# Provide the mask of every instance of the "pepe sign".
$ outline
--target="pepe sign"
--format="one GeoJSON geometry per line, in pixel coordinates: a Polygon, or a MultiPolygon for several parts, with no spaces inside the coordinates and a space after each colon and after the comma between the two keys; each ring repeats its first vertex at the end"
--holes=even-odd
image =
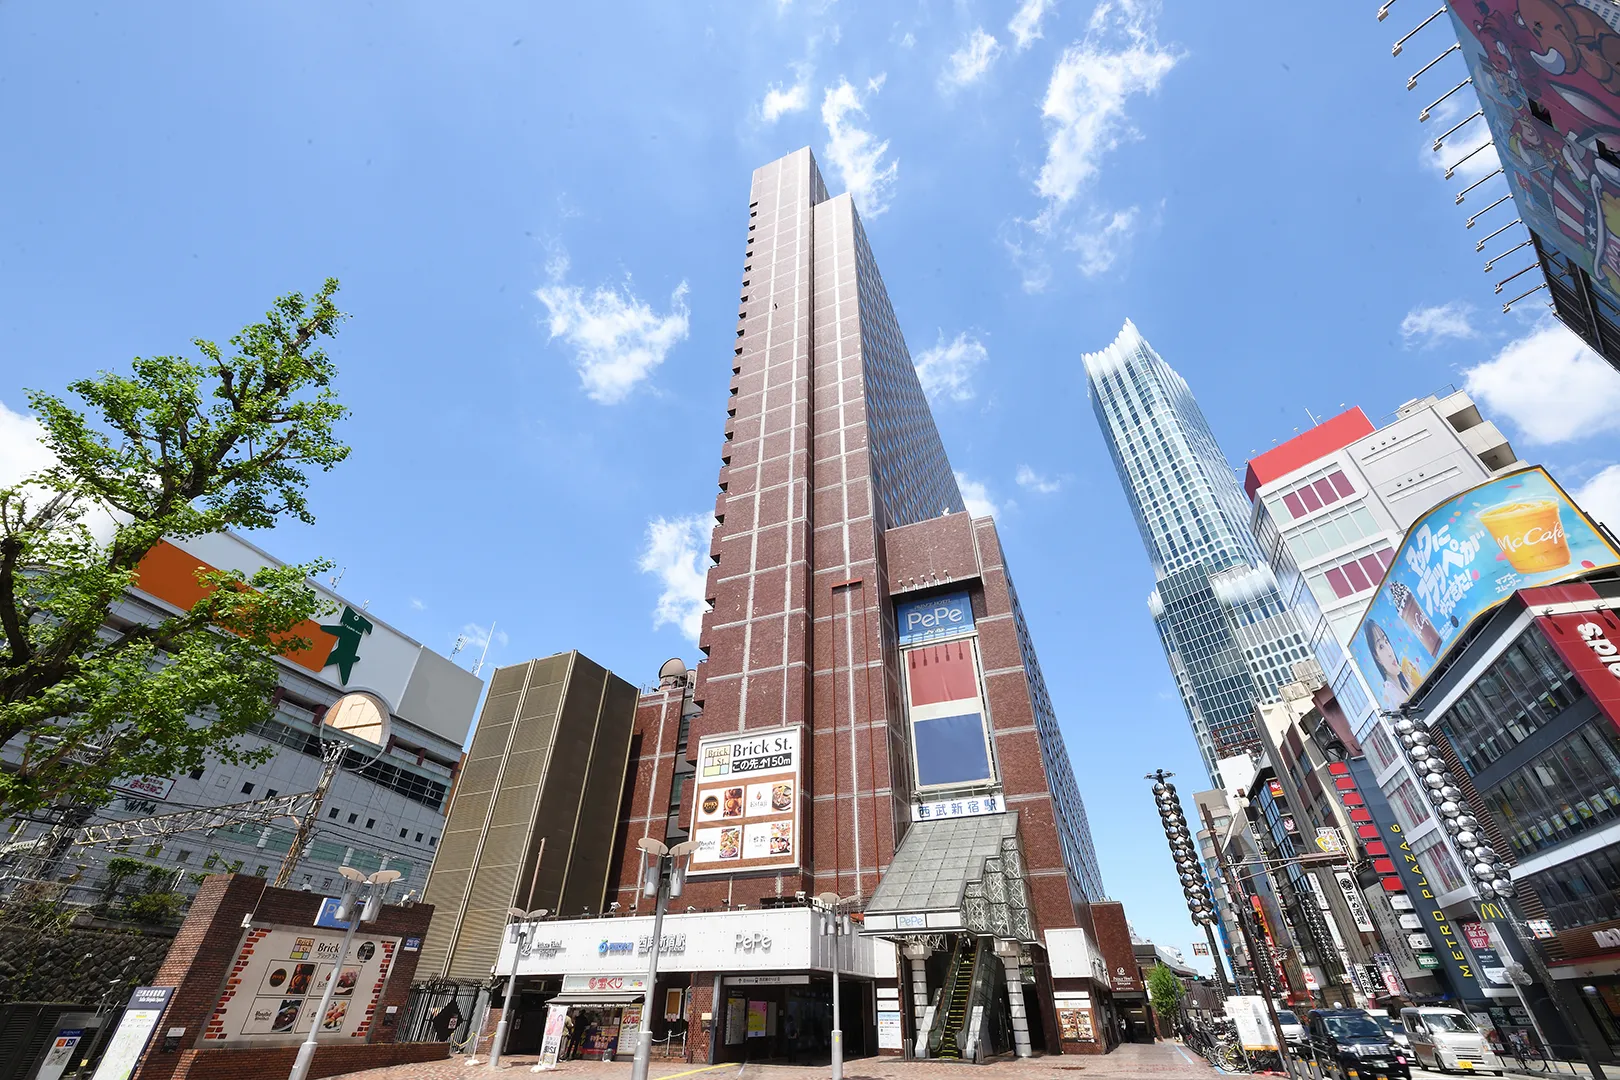
{"type": "Polygon", "coordinates": [[[691,856],[690,872],[696,874],[797,866],[800,782],[800,728],[792,727],[755,732],[728,733],[701,740],[698,753],[699,769],[693,803],[693,838],[698,846],[691,856]]]}

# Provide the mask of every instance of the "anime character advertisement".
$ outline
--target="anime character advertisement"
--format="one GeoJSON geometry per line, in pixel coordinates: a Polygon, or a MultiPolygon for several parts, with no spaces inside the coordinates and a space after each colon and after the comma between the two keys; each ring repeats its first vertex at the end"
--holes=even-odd
{"type": "MultiPolygon", "coordinates": [[[[1610,0],[1463,0],[1450,6],[1451,15],[1503,168],[1524,221],[1543,240],[1582,267],[1611,303],[1620,302],[1620,5],[1610,0]]],[[[1488,173],[1490,156],[1481,152],[1468,179],[1488,173]]],[[[1449,165],[1457,154],[1450,147],[1441,149],[1449,165]]]]}
{"type": "Polygon", "coordinates": [[[1411,527],[1350,643],[1354,657],[1383,709],[1393,710],[1404,704],[1471,623],[1517,590],[1548,583],[1620,563],[1620,555],[1546,472],[1538,466],[1494,479],[1432,509],[1411,527]]]}

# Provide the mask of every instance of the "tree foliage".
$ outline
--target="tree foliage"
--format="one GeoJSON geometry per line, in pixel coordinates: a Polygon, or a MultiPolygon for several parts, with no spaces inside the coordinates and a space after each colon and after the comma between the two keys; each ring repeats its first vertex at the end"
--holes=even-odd
{"type": "Polygon", "coordinates": [[[1168,966],[1160,962],[1148,974],[1147,983],[1150,1005],[1161,1021],[1161,1026],[1168,1030],[1172,1029],[1180,1014],[1181,1001],[1185,994],[1185,988],[1180,980],[1168,966]]]}
{"type": "Polygon", "coordinates": [[[215,758],[237,763],[250,758],[234,739],[270,713],[277,680],[273,655],[311,645],[293,630],[325,609],[306,579],[327,563],[199,574],[207,594],[187,612],[151,618],[118,606],[143,559],[161,539],[269,527],[282,520],[314,521],[305,495],[310,472],[330,470],[350,452],[334,431],[347,412],[333,390],[334,365],[322,347],[344,317],[334,304],[337,282],[330,278],[312,298],[290,293],[222,349],[212,341],[194,339],[199,358],[163,356],[133,359],[128,373],[102,372],[67,385],[84,410],[50,393],[29,392],[54,464],[0,493],[0,739],[12,760],[0,775],[0,816],[67,802],[94,807],[107,799],[111,780],[126,775],[171,775],[215,758]]]}

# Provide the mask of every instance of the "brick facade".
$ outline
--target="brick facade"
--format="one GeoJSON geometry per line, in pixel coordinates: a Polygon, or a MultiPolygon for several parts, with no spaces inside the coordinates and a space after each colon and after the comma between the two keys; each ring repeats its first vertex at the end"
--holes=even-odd
{"type": "MultiPolygon", "coordinates": [[[[289,1070],[298,1047],[290,1045],[246,1049],[194,1048],[221,998],[245,935],[244,920],[290,928],[313,927],[323,899],[319,894],[272,888],[261,878],[243,875],[214,875],[205,879],[153,984],[176,988],[156,1037],[137,1069],[134,1080],[185,1080],[228,1076],[235,1080],[280,1079],[289,1070]],[[164,1052],[162,1033],[177,1027],[186,1029],[176,1051],[164,1052]]],[[[310,1077],[328,1076],[359,1069],[445,1056],[445,1043],[393,1045],[398,1025],[388,1021],[390,1006],[402,1015],[420,953],[402,950],[394,960],[363,1044],[320,1047],[315,1057],[310,1077]]],[[[374,934],[402,937],[425,935],[433,910],[428,904],[383,907],[378,921],[366,926],[374,934]]]]}

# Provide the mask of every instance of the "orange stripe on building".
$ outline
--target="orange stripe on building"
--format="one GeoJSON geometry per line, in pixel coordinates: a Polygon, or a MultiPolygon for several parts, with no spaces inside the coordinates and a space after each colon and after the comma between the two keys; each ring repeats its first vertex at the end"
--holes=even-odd
{"type": "MultiPolygon", "coordinates": [[[[198,573],[218,569],[166,541],[160,540],[137,565],[135,586],[145,592],[187,612],[210,592],[198,579],[198,573]]],[[[307,620],[286,634],[276,635],[273,640],[303,637],[311,643],[311,648],[282,653],[283,657],[317,674],[321,672],[337,640],[334,636],[323,632],[315,621],[307,620]]]]}

